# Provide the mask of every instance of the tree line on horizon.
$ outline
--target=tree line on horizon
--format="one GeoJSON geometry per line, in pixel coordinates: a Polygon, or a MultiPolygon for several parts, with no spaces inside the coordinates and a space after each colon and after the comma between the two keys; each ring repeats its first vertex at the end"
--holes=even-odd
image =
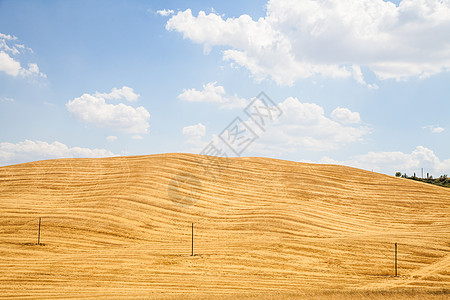
{"type": "Polygon", "coordinates": [[[446,187],[450,187],[450,178],[445,174],[437,178],[433,178],[428,172],[426,178],[421,178],[416,176],[416,173],[413,174],[413,176],[409,176],[405,173],[403,174],[400,172],[396,172],[394,176],[423,182],[440,186],[446,187]]]}

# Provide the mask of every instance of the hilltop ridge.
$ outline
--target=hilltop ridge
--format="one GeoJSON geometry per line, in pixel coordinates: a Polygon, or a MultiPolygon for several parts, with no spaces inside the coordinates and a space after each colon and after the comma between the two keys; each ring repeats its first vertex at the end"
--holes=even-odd
{"type": "Polygon", "coordinates": [[[123,298],[174,296],[231,296],[294,293],[313,290],[380,290],[415,288],[427,291],[437,291],[450,288],[450,189],[343,166],[312,164],[264,158],[212,158],[196,154],[168,154],[90,159],[63,159],[34,162],[0,168],[0,275],[0,289],[5,297],[77,298],[82,297],[123,298]],[[394,276],[394,242],[399,246],[399,278],[394,276]],[[38,217],[42,217],[41,236],[42,246],[36,245],[38,217]],[[191,256],[191,223],[194,227],[194,256],[191,256]]]}

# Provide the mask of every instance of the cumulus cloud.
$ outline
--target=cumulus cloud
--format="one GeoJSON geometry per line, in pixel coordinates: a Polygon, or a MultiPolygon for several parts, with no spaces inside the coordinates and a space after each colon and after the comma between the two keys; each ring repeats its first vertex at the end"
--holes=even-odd
{"type": "Polygon", "coordinates": [[[4,72],[8,75],[16,77],[20,75],[20,76],[25,77],[36,75],[41,77],[46,78],[46,75],[40,71],[38,65],[35,63],[28,63],[27,67],[23,67],[17,58],[14,57],[26,51],[32,52],[32,49],[25,46],[16,42],[17,37],[6,34],[0,33],[0,72],[4,72]]]}
{"type": "MultiPolygon", "coordinates": [[[[368,127],[363,125],[358,112],[353,112],[345,108],[338,109],[350,113],[342,119],[353,123],[338,122],[327,116],[323,108],[317,104],[300,102],[297,98],[289,97],[277,105],[282,112],[269,110],[265,111],[260,108],[271,104],[259,105],[259,113],[245,118],[237,118],[226,127],[223,132],[218,135],[212,135],[211,140],[217,148],[222,150],[229,156],[234,156],[237,152],[241,155],[259,155],[277,157],[300,151],[328,151],[338,149],[350,143],[361,142],[372,130],[368,127]],[[245,149],[241,149],[245,143],[245,149]]],[[[185,127],[181,132],[188,138],[187,143],[196,146],[193,152],[200,152],[208,143],[201,138],[205,135],[205,125],[200,124],[185,127]]],[[[257,105],[259,100],[255,99],[252,105],[257,105]]]]}
{"type": "Polygon", "coordinates": [[[313,103],[302,103],[297,98],[289,97],[277,105],[280,110],[265,110],[261,108],[272,105],[268,103],[264,104],[255,98],[251,106],[258,107],[259,114],[254,114],[254,110],[248,111],[253,114],[244,118],[236,118],[219,134],[213,134],[210,141],[203,141],[206,131],[205,126],[201,123],[183,128],[182,133],[187,139],[186,143],[196,146],[191,151],[201,153],[210,142],[228,156],[242,155],[257,155],[277,157],[300,151],[327,151],[339,149],[348,144],[363,141],[365,136],[371,133],[371,129],[367,126],[363,125],[359,113],[353,112],[346,108],[339,108],[335,111],[343,111],[344,115],[339,122],[326,115],[322,107],[313,103]]]}
{"type": "Polygon", "coordinates": [[[361,121],[360,114],[357,112],[353,112],[347,108],[344,108],[338,107],[332,111],[331,116],[335,121],[345,124],[351,124],[360,123],[361,121]]]}
{"type": "Polygon", "coordinates": [[[270,0],[267,4],[266,16],[255,20],[247,15],[224,19],[219,14],[200,11],[195,17],[190,9],[178,12],[169,19],[165,29],[181,32],[185,38],[203,45],[206,54],[215,46],[224,46],[223,59],[248,69],[257,81],[269,77],[281,85],[292,85],[296,80],[316,76],[322,76],[334,78],[353,78],[359,83],[375,89],[378,85],[366,83],[361,68],[362,66],[375,73],[379,80],[391,79],[404,80],[414,76],[424,78],[450,69],[450,40],[446,38],[450,29],[450,2],[437,0],[403,0],[397,6],[391,2],[380,0],[350,0],[346,1],[334,0],[270,0]]]}
{"type": "Polygon", "coordinates": [[[429,125],[427,126],[423,126],[422,129],[428,129],[433,133],[440,133],[444,131],[446,129],[436,125],[429,125]]]}
{"type": "Polygon", "coordinates": [[[93,149],[78,147],[73,147],[71,148],[64,144],[56,141],[52,143],[49,143],[41,141],[36,141],[26,140],[17,144],[6,142],[0,143],[0,164],[1,166],[39,160],[59,158],[90,157],[104,157],[115,156],[115,154],[108,150],[102,149],[93,149]]]}
{"type": "Polygon", "coordinates": [[[20,63],[16,61],[12,58],[6,53],[2,51],[0,51],[0,71],[4,72],[9,75],[16,77],[20,73],[21,69],[20,63]]]}
{"type": "Polygon", "coordinates": [[[93,124],[101,128],[114,129],[127,133],[136,135],[148,133],[149,129],[149,122],[150,114],[143,106],[135,108],[124,103],[114,104],[107,103],[105,99],[126,99],[133,102],[137,96],[132,89],[125,87],[119,90],[114,88],[110,94],[102,94],[98,93],[91,95],[86,93],[81,96],[70,101],[66,105],[67,110],[80,122],[93,124]]]}
{"type": "Polygon", "coordinates": [[[94,96],[106,99],[113,99],[117,100],[118,99],[122,99],[122,98],[131,102],[136,101],[137,101],[140,96],[140,95],[135,93],[133,88],[127,87],[128,86],[123,86],[123,87],[119,89],[115,88],[112,89],[110,93],[101,93],[97,92],[94,96]]]}
{"type": "Polygon", "coordinates": [[[186,143],[193,145],[196,147],[200,147],[205,145],[205,142],[202,141],[202,138],[205,136],[206,132],[206,128],[202,123],[198,123],[198,124],[187,126],[182,129],[182,133],[187,139],[186,143]]]}
{"type": "Polygon", "coordinates": [[[198,124],[184,127],[182,130],[182,134],[188,137],[203,137],[206,133],[206,128],[203,124],[199,123],[198,124]]]}
{"type": "Polygon", "coordinates": [[[235,95],[233,96],[227,95],[223,86],[217,85],[217,82],[210,82],[203,86],[203,90],[189,89],[184,89],[182,93],[177,97],[180,99],[185,101],[194,102],[203,102],[216,103],[220,104],[220,108],[224,109],[243,108],[248,105],[248,101],[235,95]]]}
{"type": "MultiPolygon", "coordinates": [[[[369,127],[355,124],[361,121],[358,113],[355,113],[345,108],[338,108],[337,111],[344,111],[345,113],[341,120],[345,120],[347,122],[338,122],[326,116],[324,109],[319,105],[312,103],[304,103],[293,97],[289,97],[277,105],[284,112],[280,117],[276,118],[270,124],[269,121],[263,133],[250,119],[246,124],[260,137],[249,147],[249,150],[262,155],[275,156],[280,156],[289,153],[293,153],[304,150],[309,151],[325,151],[336,150],[350,143],[362,141],[371,131],[369,127]]],[[[334,112],[336,116],[336,110],[334,112]]]]}
{"type": "Polygon", "coordinates": [[[449,173],[450,167],[450,159],[448,159],[441,161],[432,150],[422,146],[418,146],[410,153],[404,153],[399,151],[387,152],[370,152],[366,154],[355,156],[348,160],[342,161],[338,161],[327,157],[321,158],[320,163],[339,164],[385,173],[393,176],[397,171],[411,175],[415,172],[417,175],[421,174],[421,168],[424,168],[424,172],[432,174],[436,176],[449,173]]]}
{"type": "Polygon", "coordinates": [[[157,10],[157,12],[156,13],[162,16],[168,16],[174,13],[174,11],[170,9],[164,9],[162,10],[157,10]]]}

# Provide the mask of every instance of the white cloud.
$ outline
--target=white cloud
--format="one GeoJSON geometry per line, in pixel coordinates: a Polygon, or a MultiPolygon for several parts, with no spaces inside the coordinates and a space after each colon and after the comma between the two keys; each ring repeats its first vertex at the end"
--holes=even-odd
{"type": "Polygon", "coordinates": [[[84,123],[90,123],[102,128],[113,129],[132,134],[143,134],[148,133],[149,125],[148,121],[150,117],[150,113],[142,106],[136,108],[120,103],[116,105],[107,103],[104,97],[111,99],[117,99],[124,98],[129,100],[134,98],[128,93],[123,93],[113,89],[113,92],[109,94],[101,94],[97,93],[93,95],[85,94],[68,102],[65,106],[68,110],[75,118],[84,123]]]}
{"type": "Polygon", "coordinates": [[[106,99],[115,99],[115,100],[124,98],[125,99],[131,102],[136,101],[137,101],[140,96],[139,94],[136,94],[132,88],[125,86],[124,85],[121,89],[113,88],[110,93],[101,93],[97,92],[94,96],[106,99]]]}
{"type": "Polygon", "coordinates": [[[428,129],[433,133],[440,133],[444,131],[446,129],[439,126],[433,125],[429,125],[427,126],[423,126],[422,129],[428,129]]]}
{"type": "MultiPolygon", "coordinates": [[[[323,108],[317,104],[300,102],[297,98],[290,97],[277,105],[282,111],[282,115],[272,111],[270,118],[268,112],[260,110],[259,114],[264,115],[264,123],[262,128],[256,124],[254,119],[248,118],[243,118],[244,125],[235,130],[231,129],[240,122],[233,122],[221,136],[226,140],[229,136],[231,139],[226,142],[243,156],[256,155],[279,157],[300,151],[328,151],[338,149],[350,143],[360,142],[372,131],[369,127],[358,124],[345,124],[337,122],[326,116],[323,108]],[[252,138],[256,139],[242,152],[238,140],[245,141],[252,138]],[[239,137],[235,133],[239,131],[239,137]]],[[[209,142],[203,141],[204,127],[200,122],[199,124],[183,128],[183,133],[188,139],[187,143],[194,145],[193,152],[200,152],[209,142]]],[[[212,135],[212,140],[217,148],[226,152],[229,157],[237,155],[217,135],[212,135]]],[[[350,119],[353,123],[359,114],[348,110],[350,114],[350,119]]],[[[260,107],[265,104],[258,105],[256,101],[253,105],[260,107]]],[[[255,119],[260,122],[259,116],[254,115],[255,119]]],[[[361,123],[360,117],[357,122],[361,123]]]]}
{"type": "Polygon", "coordinates": [[[171,17],[166,24],[166,29],[181,32],[183,37],[204,45],[204,52],[208,53],[213,46],[224,46],[223,58],[248,69],[257,81],[269,77],[281,85],[292,85],[296,80],[317,75],[334,78],[353,78],[358,82],[371,88],[377,88],[376,84],[366,84],[360,67],[365,67],[376,74],[380,80],[390,79],[403,80],[413,76],[424,78],[450,69],[450,41],[447,37],[450,30],[450,2],[438,0],[404,0],[397,6],[391,2],[380,0],[270,0],[267,4],[267,11],[265,17],[254,20],[248,15],[242,15],[237,18],[226,18],[214,13],[207,14],[201,10],[195,17],[189,9],[179,12],[171,17]]]}
{"type": "Polygon", "coordinates": [[[6,34],[0,33],[0,39],[9,40],[17,40],[17,37],[9,35],[10,34],[6,34]]]}
{"type": "Polygon", "coordinates": [[[9,75],[16,77],[20,72],[22,68],[21,69],[20,63],[16,61],[12,58],[6,53],[2,51],[0,51],[0,71],[2,71],[9,75]]]}
{"type": "Polygon", "coordinates": [[[157,10],[157,12],[156,13],[162,16],[168,16],[174,13],[174,11],[170,9],[164,9],[162,10],[157,10]]]}
{"type": "Polygon", "coordinates": [[[13,55],[19,54],[21,49],[25,49],[25,46],[23,45],[17,44],[14,42],[10,42],[17,39],[16,37],[13,37],[9,35],[1,34],[0,32],[0,50],[11,53],[13,55]]]}
{"type": "Polygon", "coordinates": [[[208,142],[203,140],[203,138],[206,134],[206,126],[201,123],[184,127],[181,131],[182,132],[184,137],[186,138],[185,143],[190,145],[188,149],[182,150],[184,151],[194,153],[200,153],[205,146],[206,146],[208,142]]]}
{"type": "Polygon", "coordinates": [[[182,130],[182,134],[187,138],[186,143],[194,146],[194,149],[191,149],[192,152],[197,152],[201,151],[200,149],[206,145],[206,142],[202,141],[202,138],[205,136],[206,132],[206,127],[201,123],[197,123],[199,124],[184,127],[182,130]]]}
{"type": "Polygon", "coordinates": [[[200,91],[193,88],[187,90],[183,90],[183,93],[178,96],[178,98],[186,101],[195,102],[216,102],[221,103],[226,100],[221,96],[226,93],[222,86],[216,86],[216,82],[212,82],[202,86],[204,90],[200,91]]]}
{"type": "Polygon", "coordinates": [[[4,98],[0,98],[0,101],[10,102],[14,102],[15,100],[12,98],[6,97],[2,97],[4,98]]]}
{"type": "Polygon", "coordinates": [[[35,63],[27,63],[28,68],[23,67],[19,61],[10,55],[17,55],[22,53],[26,50],[33,52],[31,48],[25,47],[24,45],[16,43],[17,37],[5,34],[0,33],[0,72],[3,72],[11,76],[17,77],[19,75],[25,77],[36,75],[41,77],[46,78],[45,74],[39,71],[39,66],[35,63]]]}
{"type": "Polygon", "coordinates": [[[117,140],[117,136],[116,136],[110,135],[112,136],[107,136],[106,139],[108,142],[112,142],[117,140]]]}
{"type": "Polygon", "coordinates": [[[233,96],[227,95],[223,86],[216,86],[217,82],[210,82],[203,86],[203,90],[189,89],[184,89],[182,93],[177,97],[180,99],[185,101],[194,102],[201,102],[218,103],[220,104],[220,108],[224,109],[243,108],[248,105],[248,101],[235,95],[233,96]]]}
{"type": "Polygon", "coordinates": [[[39,71],[39,67],[34,63],[29,63],[28,65],[28,69],[26,69],[22,67],[20,70],[20,74],[24,77],[30,76],[33,75],[37,75],[41,77],[46,78],[46,74],[43,73],[39,71]]]}
{"type": "MultiPolygon", "coordinates": [[[[349,114],[342,120],[354,122],[350,124],[337,122],[326,116],[323,108],[317,104],[300,102],[297,98],[290,97],[277,105],[282,111],[281,115],[273,111],[270,118],[268,112],[260,110],[261,115],[264,115],[264,124],[263,128],[257,125],[254,119],[246,118],[241,120],[246,124],[235,130],[231,129],[238,123],[234,122],[221,135],[225,139],[232,137],[227,143],[236,149],[242,156],[253,155],[259,155],[277,157],[300,151],[328,151],[338,149],[350,143],[361,142],[372,130],[368,127],[357,123],[362,123],[359,114],[344,108],[339,108],[349,114]],[[240,146],[235,144],[250,138],[256,138],[242,153],[240,146]],[[236,136],[237,131],[240,135],[236,136]]],[[[184,127],[182,133],[187,139],[186,143],[194,145],[192,152],[200,153],[210,142],[202,139],[207,131],[203,124],[199,123],[195,125],[184,127]]],[[[215,147],[227,153],[228,156],[236,156],[233,152],[218,135],[212,135],[211,139],[214,143],[215,147]]],[[[262,104],[258,106],[256,102],[251,104],[262,108],[262,104]]],[[[255,119],[260,122],[259,118],[255,114],[255,119]]]]}
{"type": "Polygon", "coordinates": [[[389,152],[371,152],[362,155],[358,155],[346,161],[338,161],[327,157],[321,158],[320,163],[339,164],[385,173],[393,176],[397,171],[411,175],[415,172],[418,177],[421,172],[421,168],[424,168],[425,175],[427,172],[436,176],[443,174],[448,174],[450,167],[450,159],[441,161],[432,150],[422,146],[417,146],[415,150],[410,153],[404,153],[399,151],[389,152]]]}
{"type": "Polygon", "coordinates": [[[432,132],[435,133],[440,133],[444,131],[445,129],[441,127],[436,127],[432,129],[432,132]]]}
{"type": "MultiPolygon", "coordinates": [[[[262,155],[275,156],[279,156],[289,153],[293,153],[304,150],[311,151],[325,151],[336,150],[347,144],[356,142],[363,141],[364,136],[370,133],[370,128],[360,125],[341,123],[335,121],[327,117],[322,107],[313,103],[302,103],[296,98],[290,97],[277,105],[284,113],[270,124],[269,121],[264,133],[249,120],[247,124],[258,134],[259,138],[249,147],[249,151],[252,151],[262,155]]],[[[345,116],[344,120],[354,122],[358,119],[360,123],[359,114],[346,109],[339,108],[338,111],[345,111],[351,114],[345,116]]]]}
{"type": "Polygon", "coordinates": [[[206,132],[206,128],[203,124],[199,123],[198,124],[184,127],[182,130],[182,134],[185,136],[190,137],[201,137],[205,136],[206,132]]]}
{"type": "Polygon", "coordinates": [[[115,156],[115,154],[108,150],[102,149],[93,149],[77,147],[73,147],[71,148],[64,144],[56,141],[50,144],[42,141],[36,141],[26,140],[17,144],[6,142],[0,143],[0,165],[6,165],[46,159],[63,158],[86,157],[104,157],[115,156]]]}
{"type": "Polygon", "coordinates": [[[331,116],[335,121],[345,124],[352,124],[359,123],[361,122],[360,115],[358,112],[353,112],[346,108],[337,107],[337,108],[332,111],[331,116]]]}

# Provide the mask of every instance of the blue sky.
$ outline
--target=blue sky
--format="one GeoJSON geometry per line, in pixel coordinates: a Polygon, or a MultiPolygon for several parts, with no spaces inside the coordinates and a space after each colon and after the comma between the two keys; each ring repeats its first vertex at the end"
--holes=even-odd
{"type": "Polygon", "coordinates": [[[450,100],[450,5],[449,1],[425,0],[409,0],[390,2],[380,0],[324,1],[303,0],[299,1],[274,0],[264,1],[0,1],[0,166],[44,159],[67,157],[94,157],[182,152],[199,153],[212,141],[230,156],[237,156],[218,136],[238,116],[245,122],[251,122],[243,109],[263,90],[284,113],[257,133],[257,138],[240,156],[261,156],[308,162],[343,164],[393,175],[395,171],[420,174],[421,167],[435,176],[450,171],[450,100]]]}

